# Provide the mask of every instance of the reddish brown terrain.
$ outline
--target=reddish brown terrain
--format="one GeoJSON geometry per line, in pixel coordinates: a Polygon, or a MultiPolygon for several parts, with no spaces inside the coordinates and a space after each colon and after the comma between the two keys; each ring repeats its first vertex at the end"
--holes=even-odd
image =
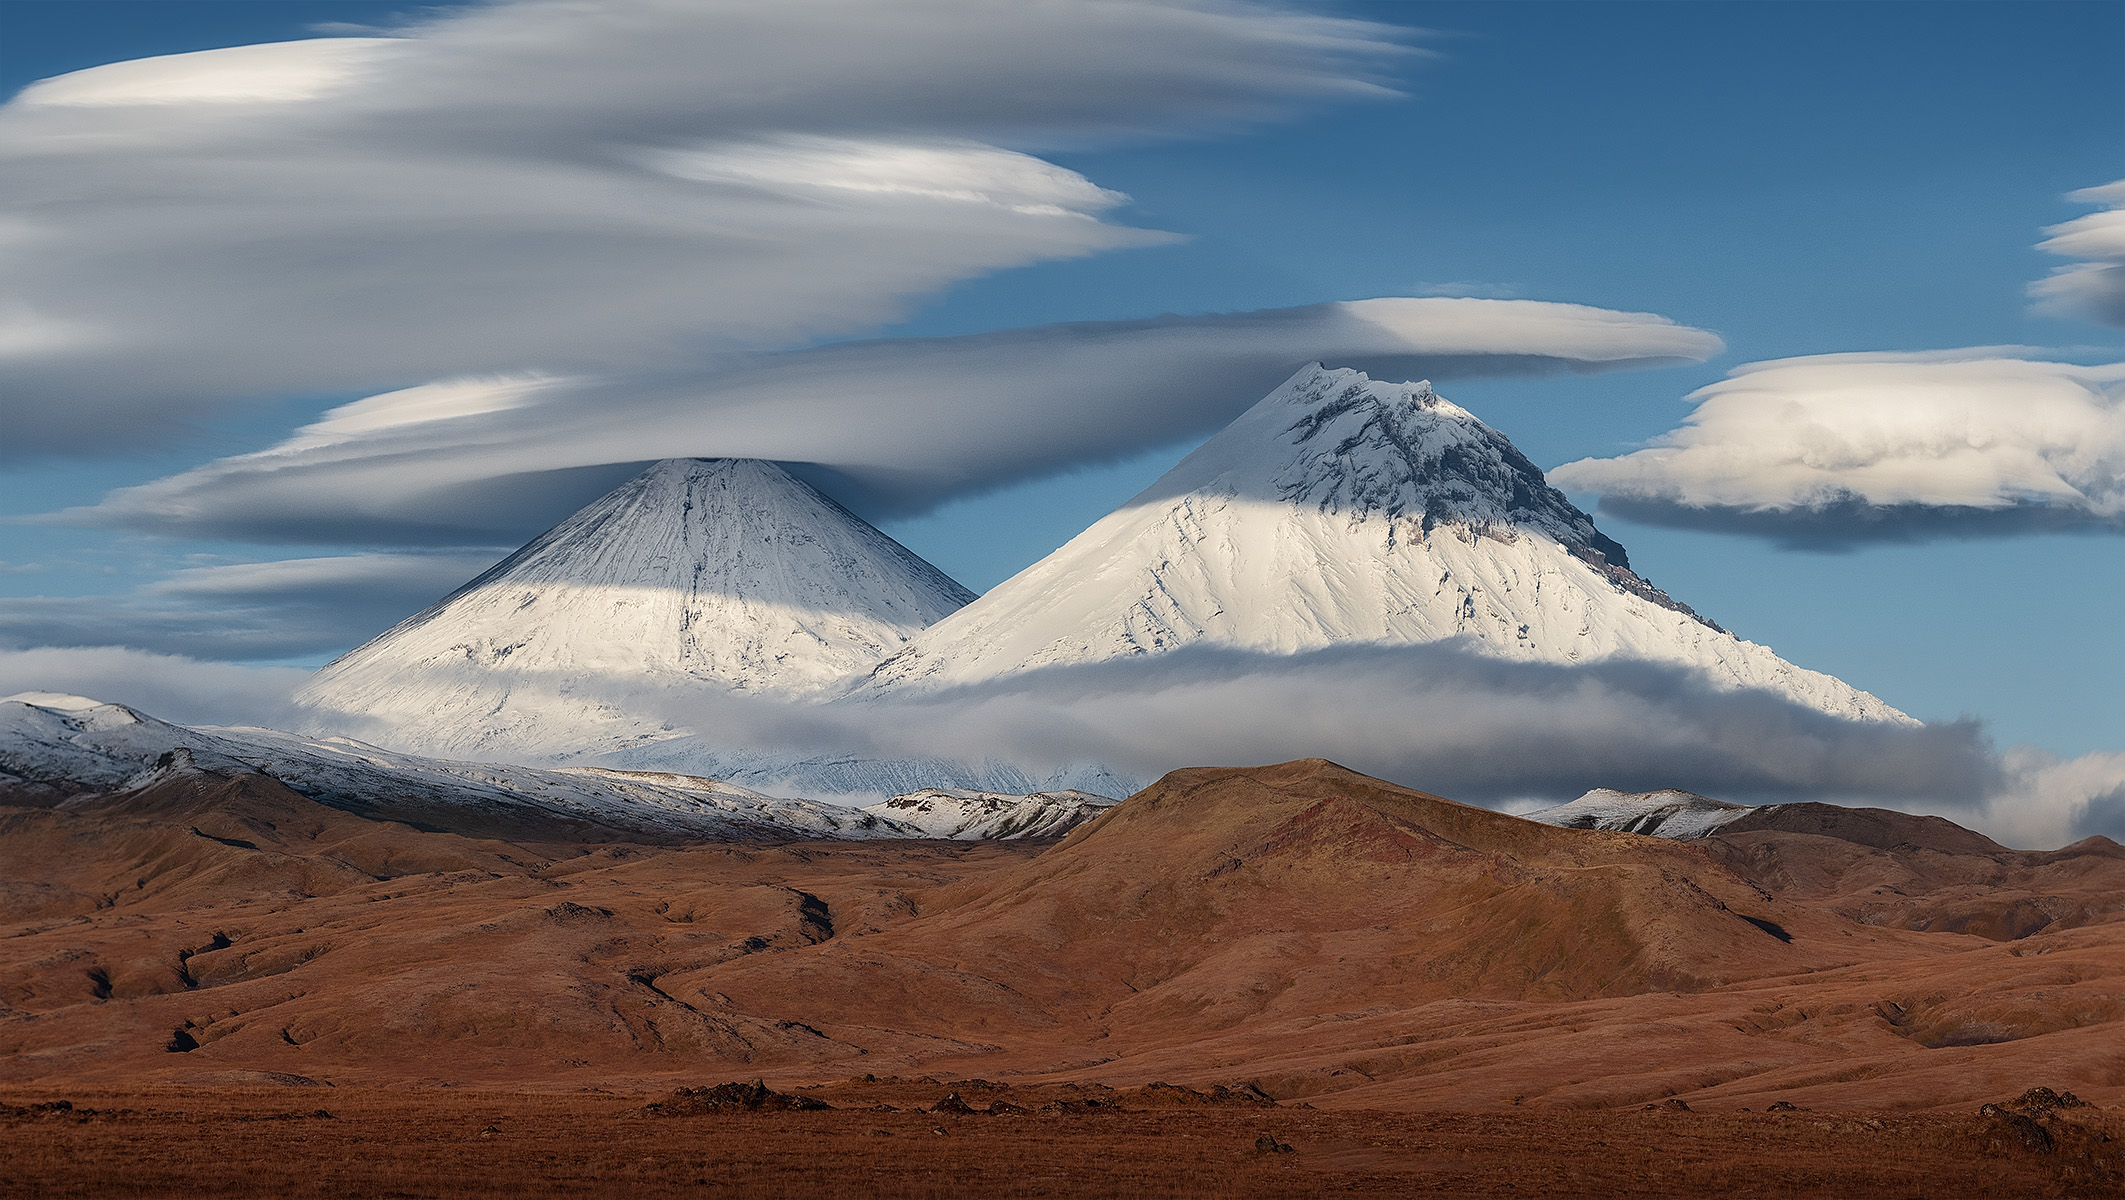
{"type": "Polygon", "coordinates": [[[563,828],[420,829],[325,808],[259,776],[177,775],[138,792],[67,799],[22,793],[0,811],[0,1106],[0,1191],[15,1194],[599,1194],[919,1195],[1432,1193],[1438,1194],[2125,1195],[2125,849],[2099,838],[2054,852],[2012,852],[1940,819],[1792,804],[1693,843],[1548,827],[1392,786],[1317,760],[1264,768],[1179,771],[1061,843],[586,844],[563,828]],[[833,1111],[691,1111],[672,1089],[754,1077],[833,1111]],[[2039,1085],[2078,1094],[2078,1107],[2045,1100],[1978,1115],[2039,1085]],[[955,1090],[978,1113],[923,1113],[955,1090]]]}

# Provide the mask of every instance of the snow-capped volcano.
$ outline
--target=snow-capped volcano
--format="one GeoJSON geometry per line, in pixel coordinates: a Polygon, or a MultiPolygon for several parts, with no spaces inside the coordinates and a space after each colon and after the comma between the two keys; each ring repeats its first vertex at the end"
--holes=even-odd
{"type": "Polygon", "coordinates": [[[1909,721],[1879,699],[1731,635],[1634,574],[1622,547],[1606,537],[1503,436],[1421,383],[1387,383],[1315,365],[1302,370],[1127,504],[1052,554],[926,631],[875,671],[864,695],[926,692],[1044,668],[1156,653],[1198,643],[1283,655],[1347,643],[1412,644],[1456,639],[1478,652],[1512,660],[1570,665],[1625,658],[1697,669],[1717,686],[1767,689],[1827,713],[1862,719],[1909,721]]]}
{"type": "Polygon", "coordinates": [[[363,719],[363,730],[399,749],[480,756],[636,744],[671,732],[613,697],[680,688],[805,697],[829,696],[902,647],[912,635],[970,601],[971,593],[878,530],[773,464],[754,460],[675,459],[660,462],[558,525],[464,587],[328,665],[300,689],[297,701],[319,711],[317,726],[338,733],[347,713],[363,719]]]}

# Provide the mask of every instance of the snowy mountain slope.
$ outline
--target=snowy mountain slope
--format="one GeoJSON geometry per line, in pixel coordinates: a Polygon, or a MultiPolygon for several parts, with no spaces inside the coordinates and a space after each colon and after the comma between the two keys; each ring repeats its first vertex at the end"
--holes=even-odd
{"type": "Polygon", "coordinates": [[[1111,798],[1074,790],[1018,795],[1010,795],[966,789],[930,788],[870,805],[861,810],[884,820],[917,827],[926,837],[965,840],[1046,836],[1063,833],[1096,818],[1119,802],[1111,798]]]}
{"type": "Polygon", "coordinates": [[[346,739],[319,739],[255,728],[187,729],[117,705],[80,698],[33,694],[0,702],[0,776],[37,783],[72,783],[103,791],[133,786],[171,767],[264,773],[315,799],[354,811],[403,809],[409,802],[487,812],[528,810],[626,829],[709,837],[774,835],[849,838],[926,836],[916,827],[836,805],[772,797],[715,780],[675,775],[580,769],[549,770],[435,760],[393,753],[346,739]]]}
{"type": "Polygon", "coordinates": [[[1357,370],[1303,369],[1137,497],[1052,554],[928,630],[876,669],[857,696],[918,694],[1041,668],[1155,653],[1198,642],[1282,654],[1346,643],[1426,643],[1456,638],[1478,652],[1513,660],[1571,665],[1625,658],[1696,669],[1717,686],[1767,689],[1824,712],[1859,719],[1909,721],[1882,701],[1828,676],[1795,666],[1703,619],[1631,572],[1623,548],[1604,536],[1506,438],[1422,384],[1375,383],[1357,370]]]}
{"type": "Polygon", "coordinates": [[[625,830],[699,837],[944,838],[963,840],[1048,836],[1092,819],[1116,801],[1077,791],[1025,795],[945,791],[895,798],[867,809],[767,795],[720,780],[673,773],[578,767],[549,769],[439,760],[392,752],[344,738],[317,738],[252,727],[185,728],[116,704],[54,693],[25,693],[0,700],[0,784],[59,785],[57,792],[114,791],[140,785],[166,770],[253,771],[271,776],[304,795],[348,810],[403,817],[410,810],[459,809],[487,813],[536,812],[625,830]]]}
{"type": "Polygon", "coordinates": [[[338,731],[349,713],[397,747],[431,753],[502,757],[592,746],[607,748],[656,740],[674,732],[615,696],[699,688],[805,697],[828,696],[904,645],[913,634],[973,599],[969,592],[871,526],[773,464],[751,460],[666,460],[588,506],[448,597],[325,667],[296,696],[318,713],[315,730],[338,731]]]}
{"type": "Polygon", "coordinates": [[[1526,819],[1553,826],[1626,832],[1686,840],[1704,837],[1752,812],[1755,807],[1725,802],[1675,789],[1630,794],[1610,789],[1593,789],[1571,803],[1519,815],[1526,819]]]}

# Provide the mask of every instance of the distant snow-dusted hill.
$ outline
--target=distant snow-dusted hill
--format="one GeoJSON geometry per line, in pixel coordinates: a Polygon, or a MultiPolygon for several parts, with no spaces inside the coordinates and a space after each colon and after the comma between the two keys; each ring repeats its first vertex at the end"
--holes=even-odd
{"type": "Polygon", "coordinates": [[[862,811],[891,822],[914,826],[930,837],[967,840],[1015,837],[1035,837],[1066,832],[1100,815],[1117,803],[1109,798],[1075,790],[1012,795],[973,790],[932,788],[904,795],[865,807],[862,811]]]}
{"type": "Polygon", "coordinates": [[[1559,827],[1627,832],[1685,840],[1707,836],[1757,810],[1753,807],[1725,802],[1677,789],[1632,793],[1597,788],[1566,804],[1521,814],[1525,819],[1559,827]]]}
{"type": "Polygon", "coordinates": [[[257,772],[331,806],[420,823],[422,815],[533,815],[587,823],[616,831],[705,838],[1007,838],[1060,833],[1098,815],[1115,801],[1079,793],[1025,796],[997,794],[899,796],[868,809],[767,795],[719,780],[678,774],[591,768],[550,769],[443,760],[397,753],[344,738],[313,738],[268,729],[179,726],[116,704],[52,693],[27,693],[0,700],[0,789],[35,790],[56,801],[69,794],[113,792],[140,786],[169,771],[257,772]]]}

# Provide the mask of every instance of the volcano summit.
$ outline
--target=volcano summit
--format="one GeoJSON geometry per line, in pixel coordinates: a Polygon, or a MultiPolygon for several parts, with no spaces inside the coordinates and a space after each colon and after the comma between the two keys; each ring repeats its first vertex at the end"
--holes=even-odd
{"type": "Polygon", "coordinates": [[[324,667],[296,696],[300,704],[377,721],[397,731],[384,739],[408,749],[477,756],[618,745],[670,735],[671,730],[616,703],[616,695],[701,688],[788,697],[830,696],[902,646],[914,633],[973,599],[973,594],[857,516],[769,462],[675,459],[661,462],[580,511],[449,596],[324,667]]]}
{"type": "Polygon", "coordinates": [[[1909,720],[1879,699],[1733,636],[1635,574],[1623,547],[1604,535],[1508,439],[1421,382],[1396,384],[1315,365],[1301,371],[1128,503],[1054,553],[926,631],[874,673],[874,690],[921,692],[1049,667],[1157,653],[1197,643],[1285,655],[1341,644],[1411,645],[1453,640],[1482,655],[1569,666],[1621,658],[1691,668],[1719,687],[1764,689],[1824,713],[1865,720],[1909,720]]]}

